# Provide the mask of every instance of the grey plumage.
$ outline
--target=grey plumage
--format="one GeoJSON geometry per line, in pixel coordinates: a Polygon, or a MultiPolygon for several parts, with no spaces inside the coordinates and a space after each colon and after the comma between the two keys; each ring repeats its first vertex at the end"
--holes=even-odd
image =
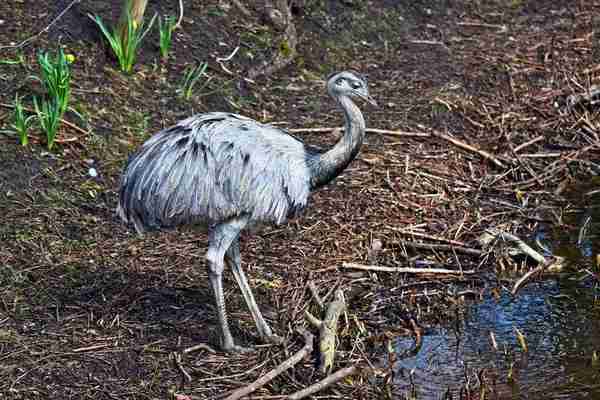
{"type": "Polygon", "coordinates": [[[309,192],[308,153],[301,141],[289,135],[283,135],[281,130],[235,114],[215,112],[192,117],[158,133],[148,140],[131,160],[123,177],[120,194],[119,214],[124,220],[132,222],[139,233],[149,229],[192,223],[215,223],[242,214],[248,215],[251,221],[281,223],[306,205],[309,192]]]}
{"type": "Polygon", "coordinates": [[[225,259],[229,263],[257,325],[260,336],[266,341],[279,342],[260,313],[241,267],[239,251],[239,236],[241,231],[250,224],[263,223],[280,224],[306,207],[310,192],[335,178],[355,157],[363,141],[365,125],[361,112],[350,97],[360,97],[374,103],[369,95],[365,79],[355,72],[340,72],[328,78],[327,90],[345,112],[345,134],[331,150],[323,152],[305,144],[285,131],[236,114],[216,112],[193,116],[155,134],[130,158],[121,180],[117,213],[124,221],[132,223],[140,234],[147,230],[190,224],[207,225],[209,232],[209,248],[206,256],[211,284],[215,295],[222,332],[222,345],[225,350],[244,350],[234,344],[228,325],[222,286],[222,275],[225,259]]]}

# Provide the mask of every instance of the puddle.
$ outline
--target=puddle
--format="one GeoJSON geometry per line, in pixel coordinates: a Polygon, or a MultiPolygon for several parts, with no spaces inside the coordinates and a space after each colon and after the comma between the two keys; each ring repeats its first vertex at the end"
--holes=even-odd
{"type": "MultiPolygon", "coordinates": [[[[600,398],[600,363],[592,367],[592,351],[600,352],[600,291],[587,287],[581,287],[576,281],[550,281],[527,285],[513,301],[509,293],[498,300],[490,297],[471,307],[467,316],[457,329],[440,328],[426,333],[423,338],[422,348],[416,356],[398,361],[396,365],[396,384],[406,392],[410,389],[408,374],[414,369],[413,380],[416,387],[418,399],[439,399],[448,388],[455,397],[468,378],[471,382],[471,387],[478,387],[477,373],[485,369],[488,383],[495,392],[488,399],[555,399],[600,398]],[[525,335],[529,349],[527,353],[521,351],[515,331],[515,326],[525,335]],[[490,332],[494,333],[499,349],[495,350],[491,343],[490,332]],[[514,379],[512,383],[507,378],[512,365],[514,379]]],[[[414,346],[412,339],[403,339],[397,342],[397,354],[401,354],[414,346]]]]}
{"type": "MultiPolygon", "coordinates": [[[[598,274],[595,257],[600,253],[600,207],[593,208],[574,217],[573,226],[587,226],[583,236],[581,228],[572,232],[545,232],[542,237],[552,252],[566,257],[575,270],[547,280],[528,284],[513,298],[508,292],[496,299],[488,292],[483,300],[468,306],[463,320],[456,326],[435,329],[424,333],[421,349],[416,355],[397,361],[394,367],[396,388],[405,393],[410,393],[410,371],[418,399],[441,399],[448,389],[453,399],[460,398],[460,391],[468,381],[472,389],[479,388],[478,373],[485,369],[486,383],[493,392],[486,395],[486,399],[600,399],[600,360],[593,361],[593,353],[600,357],[600,283],[591,273],[598,274]],[[524,353],[519,344],[515,328],[525,335],[529,351],[524,353]],[[490,331],[494,334],[498,347],[495,351],[490,338],[490,331]],[[511,370],[513,380],[508,377],[511,370]]],[[[413,339],[401,338],[396,342],[396,354],[400,355],[414,347],[413,339]]]]}

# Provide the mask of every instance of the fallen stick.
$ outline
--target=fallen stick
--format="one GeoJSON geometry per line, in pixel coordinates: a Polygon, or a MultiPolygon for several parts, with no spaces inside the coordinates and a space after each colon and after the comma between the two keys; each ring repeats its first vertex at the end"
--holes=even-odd
{"type": "Polygon", "coordinates": [[[0,46],[0,50],[5,49],[16,49],[24,47],[47,31],[61,18],[71,9],[74,4],[78,3],[82,0],[74,0],[69,3],[66,8],[59,13],[48,25],[36,34],[15,45],[6,45],[0,46]]]}
{"type": "Polygon", "coordinates": [[[181,27],[182,19],[183,21],[184,11],[183,0],[179,0],[179,15],[178,19],[176,23],[172,29],[174,30],[179,28],[181,27]]]}
{"type": "Polygon", "coordinates": [[[518,152],[523,149],[541,140],[545,140],[545,136],[541,135],[536,137],[535,138],[521,144],[516,147],[515,146],[514,152],[518,152]]]}
{"type": "Polygon", "coordinates": [[[313,281],[309,281],[307,286],[313,298],[317,303],[320,309],[324,309],[324,303],[320,296],[318,295],[318,291],[313,281]]]}
{"type": "Polygon", "coordinates": [[[459,22],[456,24],[462,26],[477,27],[481,27],[486,28],[497,29],[499,34],[500,33],[507,32],[508,30],[507,26],[505,25],[492,24],[473,22],[459,22]]]}
{"type": "Polygon", "coordinates": [[[473,270],[455,270],[439,268],[423,268],[401,267],[390,267],[371,265],[365,265],[353,263],[348,263],[344,262],[341,267],[347,269],[355,269],[368,271],[385,272],[405,273],[414,274],[452,274],[456,275],[469,274],[474,274],[477,273],[473,270]]]}
{"type": "Polygon", "coordinates": [[[445,49],[446,51],[450,52],[450,50],[443,42],[426,40],[412,40],[408,43],[415,44],[435,45],[438,45],[445,49]]]}
{"type": "Polygon", "coordinates": [[[504,169],[505,167],[498,159],[491,154],[483,150],[474,147],[457,139],[443,133],[434,131],[432,134],[434,136],[445,140],[453,144],[458,147],[478,154],[483,157],[491,161],[499,167],[504,169]]]}
{"type": "Polygon", "coordinates": [[[497,238],[516,244],[517,248],[517,254],[524,254],[528,256],[537,262],[541,264],[545,264],[547,260],[543,255],[536,251],[516,236],[506,232],[496,229],[490,228],[485,231],[483,235],[479,239],[480,243],[485,246],[489,244],[492,240],[497,238]]]}
{"type": "Polygon", "coordinates": [[[102,348],[110,347],[113,345],[111,344],[97,344],[99,345],[94,345],[90,346],[82,347],[71,350],[71,352],[75,353],[84,352],[101,349],[102,348]]]}
{"type": "Polygon", "coordinates": [[[466,243],[455,240],[448,239],[441,237],[424,233],[417,232],[410,230],[406,230],[398,228],[393,227],[389,227],[389,229],[402,234],[421,238],[434,240],[448,243],[459,246],[466,247],[466,243]]]}
{"type": "Polygon", "coordinates": [[[545,269],[545,265],[541,265],[529,271],[525,274],[515,283],[511,292],[512,296],[516,295],[519,290],[524,286],[526,282],[530,280],[531,277],[540,273],[545,269]]]}
{"type": "Polygon", "coordinates": [[[489,245],[494,239],[499,238],[517,245],[509,250],[509,256],[514,257],[520,255],[525,255],[536,261],[539,265],[535,268],[529,271],[516,281],[511,292],[514,295],[533,277],[548,269],[555,270],[561,270],[564,259],[561,257],[554,256],[547,258],[532,248],[515,235],[496,229],[490,228],[485,231],[484,234],[479,237],[478,241],[484,246],[489,245]]]}
{"type": "Polygon", "coordinates": [[[400,240],[399,243],[405,246],[421,249],[425,249],[447,251],[454,251],[476,256],[480,256],[484,254],[484,252],[477,249],[460,246],[443,244],[423,243],[408,241],[400,240]]]}
{"type": "Polygon", "coordinates": [[[314,336],[309,332],[303,328],[298,328],[298,332],[304,337],[305,345],[297,352],[274,369],[259,378],[250,384],[242,388],[238,389],[228,396],[225,400],[237,400],[257,390],[276,377],[295,365],[308,355],[312,354],[313,346],[314,336]]]}
{"type": "MultiPolygon", "coordinates": [[[[370,128],[365,129],[365,133],[373,133],[380,134],[397,137],[430,137],[432,134],[425,132],[410,132],[393,130],[389,130],[370,128]]],[[[344,127],[326,127],[322,128],[300,128],[288,129],[289,132],[294,133],[313,133],[330,132],[336,130],[342,131],[344,127]]]]}
{"type": "Polygon", "coordinates": [[[174,362],[179,370],[185,378],[188,383],[192,381],[192,379],[190,375],[185,369],[182,363],[182,355],[179,353],[173,353],[172,356],[174,362]]]}
{"type": "Polygon", "coordinates": [[[332,369],[335,357],[337,330],[338,319],[346,307],[342,290],[338,289],[335,293],[334,298],[328,305],[324,319],[320,320],[315,317],[306,309],[305,315],[309,323],[319,330],[319,345],[320,355],[319,368],[322,373],[328,373],[332,369]]]}
{"type": "Polygon", "coordinates": [[[324,389],[333,384],[343,379],[348,376],[352,375],[358,372],[359,368],[355,366],[351,366],[337,371],[329,375],[325,378],[318,382],[306,388],[292,394],[287,397],[288,400],[299,400],[324,389]]]}
{"type": "Polygon", "coordinates": [[[183,354],[187,354],[193,352],[203,349],[213,354],[217,352],[213,349],[213,348],[206,344],[201,343],[187,348],[182,351],[183,354]]]}

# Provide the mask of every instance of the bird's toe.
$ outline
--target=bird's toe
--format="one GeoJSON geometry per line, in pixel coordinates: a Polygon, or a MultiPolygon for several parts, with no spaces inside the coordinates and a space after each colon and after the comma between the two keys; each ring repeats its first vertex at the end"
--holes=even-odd
{"type": "Polygon", "coordinates": [[[284,343],[284,339],[283,338],[279,336],[274,334],[270,334],[263,337],[263,341],[266,343],[274,344],[276,345],[280,345],[284,343]]]}
{"type": "Polygon", "coordinates": [[[239,345],[233,344],[231,345],[223,348],[224,351],[230,353],[249,353],[253,351],[253,349],[248,347],[241,346],[239,345]]]}

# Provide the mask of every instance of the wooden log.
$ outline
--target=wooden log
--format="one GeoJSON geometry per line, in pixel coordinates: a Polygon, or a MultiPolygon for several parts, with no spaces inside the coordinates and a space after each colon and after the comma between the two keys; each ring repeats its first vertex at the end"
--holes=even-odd
{"type": "Polygon", "coordinates": [[[319,330],[319,343],[320,355],[319,368],[322,373],[328,373],[332,369],[335,357],[337,334],[337,327],[339,318],[346,306],[342,290],[338,288],[335,293],[333,301],[328,304],[324,320],[319,320],[307,311],[305,311],[305,315],[310,324],[319,330]]]}

